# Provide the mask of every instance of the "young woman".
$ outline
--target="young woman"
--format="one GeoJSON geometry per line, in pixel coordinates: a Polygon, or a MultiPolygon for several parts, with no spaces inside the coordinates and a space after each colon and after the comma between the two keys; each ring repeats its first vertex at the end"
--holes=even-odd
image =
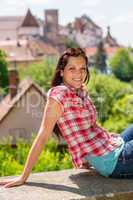
{"type": "Polygon", "coordinates": [[[79,48],[68,48],[62,55],[59,59],[53,80],[52,85],[47,94],[47,102],[44,111],[43,117],[39,131],[34,141],[26,161],[22,174],[16,178],[10,179],[6,179],[0,182],[0,183],[6,187],[10,187],[14,186],[21,185],[26,181],[42,150],[53,130],[59,133],[63,136],[67,143],[69,152],[70,152],[74,166],[77,168],[81,168],[85,161],[89,163],[101,174],[106,177],[131,178],[133,177],[133,125],[131,125],[120,135],[110,133],[96,123],[96,111],[95,107],[83,86],[83,84],[89,81],[88,61],[86,56],[83,50],[79,48]]]}

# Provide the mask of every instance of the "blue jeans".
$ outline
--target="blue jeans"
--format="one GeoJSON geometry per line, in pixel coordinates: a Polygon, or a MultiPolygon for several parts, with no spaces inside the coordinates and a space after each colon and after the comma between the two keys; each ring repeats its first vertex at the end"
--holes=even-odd
{"type": "Polygon", "coordinates": [[[114,178],[133,178],[133,124],[130,124],[128,128],[123,131],[120,135],[123,139],[125,142],[124,148],[123,149],[120,155],[119,156],[118,161],[115,168],[113,172],[109,177],[114,178]]]}

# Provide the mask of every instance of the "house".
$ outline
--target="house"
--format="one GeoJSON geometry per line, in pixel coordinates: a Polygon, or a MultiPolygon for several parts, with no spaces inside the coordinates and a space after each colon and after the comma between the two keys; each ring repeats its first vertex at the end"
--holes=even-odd
{"type": "Polygon", "coordinates": [[[0,16],[0,44],[4,41],[15,41],[18,43],[20,40],[30,38],[40,38],[43,42],[47,43],[47,47],[49,45],[61,52],[62,51],[63,51],[65,47],[64,42],[65,44],[66,37],[62,35],[60,35],[58,28],[59,24],[58,23],[58,10],[56,9],[46,9],[44,14],[45,18],[44,20],[38,18],[33,15],[30,9],[29,8],[25,16],[0,16]]]}
{"type": "Polygon", "coordinates": [[[4,51],[5,52],[7,56],[7,60],[9,64],[9,67],[13,67],[11,66],[16,65],[19,67],[24,66],[24,67],[28,67],[30,64],[37,63],[43,60],[44,60],[45,57],[49,58],[55,58],[59,56],[59,51],[54,47],[44,42],[40,39],[39,38],[29,37],[31,38],[24,39],[18,40],[20,41],[15,40],[3,41],[0,42],[0,49],[4,51]]]}
{"type": "MultiPolygon", "coordinates": [[[[32,134],[37,134],[40,127],[46,102],[47,98],[47,94],[35,83],[34,83],[30,77],[28,77],[19,83],[19,79],[18,72],[15,68],[10,68],[9,71],[9,94],[3,98],[0,102],[0,143],[4,143],[6,138],[6,143],[8,142],[13,145],[16,145],[16,142],[18,138],[23,139],[29,141],[32,139],[32,134]]],[[[51,137],[52,137],[56,140],[57,140],[59,146],[65,145],[66,147],[66,143],[62,137],[60,141],[59,141],[56,135],[52,131],[51,137]]]]}
{"type": "Polygon", "coordinates": [[[41,122],[46,101],[46,93],[37,85],[29,78],[27,78],[21,82],[19,83],[18,73],[17,73],[16,69],[11,68],[9,71],[9,93],[0,103],[0,141],[2,142],[4,137],[5,138],[11,137],[11,143],[14,144],[16,143],[16,139],[19,138],[27,139],[27,140],[31,139],[32,134],[37,132],[39,129],[41,122]]]}
{"type": "Polygon", "coordinates": [[[103,37],[103,35],[102,28],[93,22],[93,21],[90,17],[86,15],[82,15],[81,17],[77,18],[71,23],[70,22],[67,26],[61,27],[60,28],[60,33],[61,35],[65,35],[70,39],[75,41],[80,47],[85,48],[96,47],[99,42],[100,42],[103,37]]]}
{"type": "MultiPolygon", "coordinates": [[[[32,63],[36,63],[42,61],[46,56],[49,57],[58,57],[59,55],[59,51],[57,47],[57,39],[60,47],[60,49],[62,44],[57,35],[54,43],[50,42],[53,40],[48,39],[49,30],[53,33],[51,37],[53,38],[54,36],[58,34],[53,32],[54,28],[52,29],[48,29],[47,34],[46,34],[45,28],[49,28],[48,27],[50,22],[49,22],[48,18],[49,14],[49,10],[46,10],[46,21],[45,26],[46,26],[44,29],[44,22],[41,21],[43,20],[37,19],[31,12],[29,8],[25,16],[0,16],[0,49],[5,51],[7,55],[7,60],[9,63],[9,67],[13,66],[14,65],[27,67],[28,65],[32,63]],[[44,35],[45,32],[45,37],[44,35]]],[[[50,15],[54,17],[53,18],[51,19],[55,18],[55,15],[53,16],[51,12],[50,11],[50,15]]],[[[52,24],[52,28],[56,25],[52,24]]],[[[58,19],[58,14],[56,18],[58,19]]]]}
{"type": "Polygon", "coordinates": [[[112,48],[123,47],[119,44],[118,44],[117,40],[113,37],[112,37],[110,29],[110,26],[108,26],[107,29],[107,33],[105,37],[104,39],[103,37],[103,43],[105,48],[112,47],[112,48]]]}
{"type": "Polygon", "coordinates": [[[29,8],[25,16],[0,16],[0,41],[9,40],[17,40],[24,37],[31,36],[36,36],[41,34],[41,32],[39,24],[37,20],[32,14],[30,10],[29,8]]]}
{"type": "MultiPolygon", "coordinates": [[[[107,56],[107,59],[111,58],[114,55],[118,49],[122,48],[122,45],[119,44],[116,39],[112,37],[110,30],[110,27],[107,27],[107,33],[105,37],[101,40],[103,44],[103,46],[107,56]]],[[[84,48],[85,51],[89,61],[90,65],[94,65],[94,57],[97,51],[97,47],[93,46],[95,47],[90,47],[84,48]]]]}
{"type": "MultiPolygon", "coordinates": [[[[108,47],[104,48],[108,58],[112,57],[116,52],[119,48],[122,48],[120,47],[108,47]]],[[[95,55],[97,51],[97,48],[95,47],[91,47],[89,48],[85,48],[85,51],[88,58],[89,59],[95,55]]]]}

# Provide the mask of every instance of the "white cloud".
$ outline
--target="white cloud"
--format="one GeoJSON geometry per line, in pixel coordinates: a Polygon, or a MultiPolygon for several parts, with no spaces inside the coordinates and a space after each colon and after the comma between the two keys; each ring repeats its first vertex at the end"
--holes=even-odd
{"type": "Polygon", "coordinates": [[[37,8],[39,7],[43,9],[43,7],[48,6],[46,5],[51,5],[52,7],[51,2],[54,0],[48,0],[50,1],[44,0],[23,0],[23,1],[28,7],[32,7],[37,8]]]}
{"type": "Polygon", "coordinates": [[[93,16],[93,20],[100,25],[101,24],[105,24],[106,22],[106,16],[104,15],[97,14],[93,16]]]}
{"type": "Polygon", "coordinates": [[[25,13],[26,7],[26,6],[24,2],[23,1],[15,0],[10,0],[12,1],[8,0],[3,1],[1,2],[0,15],[4,15],[2,16],[9,15],[7,16],[14,15],[23,15],[24,11],[25,13]]]}
{"type": "Polygon", "coordinates": [[[111,24],[113,25],[117,24],[128,23],[133,23],[133,13],[132,12],[130,13],[131,12],[124,14],[126,15],[121,15],[112,20],[111,24]]]}
{"type": "Polygon", "coordinates": [[[98,6],[98,4],[102,1],[100,0],[82,0],[82,2],[83,8],[85,6],[89,7],[93,7],[98,6]]]}

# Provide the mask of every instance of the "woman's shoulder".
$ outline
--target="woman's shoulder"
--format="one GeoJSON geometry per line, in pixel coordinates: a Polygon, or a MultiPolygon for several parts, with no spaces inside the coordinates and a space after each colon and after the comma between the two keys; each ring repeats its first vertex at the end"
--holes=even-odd
{"type": "Polygon", "coordinates": [[[68,88],[64,85],[59,85],[57,86],[52,87],[48,90],[47,95],[48,95],[52,93],[52,94],[56,95],[61,94],[59,95],[64,94],[68,92],[68,88]]]}
{"type": "Polygon", "coordinates": [[[48,91],[50,90],[51,91],[68,91],[68,88],[64,85],[59,85],[51,87],[48,91]]]}

